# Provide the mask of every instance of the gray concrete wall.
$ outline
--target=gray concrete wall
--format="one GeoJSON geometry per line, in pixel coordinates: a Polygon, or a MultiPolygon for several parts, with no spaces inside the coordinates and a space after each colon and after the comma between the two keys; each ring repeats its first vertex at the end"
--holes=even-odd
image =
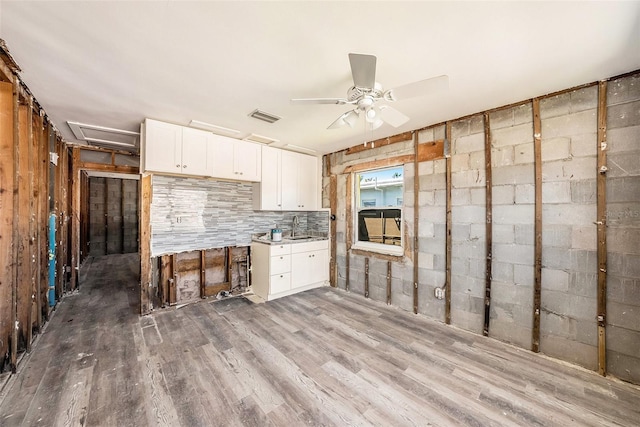
{"type": "MultiPolygon", "coordinates": [[[[541,352],[592,369],[597,367],[596,293],[597,287],[596,190],[597,164],[597,86],[592,86],[541,99],[543,231],[542,265],[541,352]]],[[[491,137],[493,218],[492,247],[492,293],[489,336],[531,349],[533,313],[534,249],[534,169],[532,104],[524,101],[523,105],[491,112],[489,116],[491,137]]],[[[609,373],[640,384],[640,79],[639,75],[608,82],[608,141],[607,206],[608,219],[607,358],[609,373]]],[[[453,325],[478,333],[483,328],[486,254],[486,182],[483,114],[452,121],[451,150],[452,184],[452,256],[451,317],[453,325]]],[[[444,301],[435,299],[434,288],[445,284],[445,163],[444,159],[420,163],[417,175],[419,186],[418,219],[419,314],[444,321],[444,301]]],[[[346,274],[346,166],[414,153],[412,141],[408,141],[349,155],[344,152],[331,154],[331,172],[337,175],[337,257],[338,287],[344,289],[346,274]]],[[[413,238],[413,199],[414,165],[410,163],[404,166],[405,185],[404,210],[407,249],[404,257],[392,262],[392,304],[409,311],[413,309],[413,257],[410,244],[413,238]]],[[[374,255],[351,252],[350,257],[350,292],[364,295],[364,258],[369,258],[369,298],[386,301],[386,260],[374,255]]],[[[444,125],[419,132],[419,142],[427,142],[444,138],[444,125]]],[[[323,187],[327,193],[329,179],[325,176],[323,187]]],[[[325,207],[329,206],[328,194],[323,195],[325,207]]]]}

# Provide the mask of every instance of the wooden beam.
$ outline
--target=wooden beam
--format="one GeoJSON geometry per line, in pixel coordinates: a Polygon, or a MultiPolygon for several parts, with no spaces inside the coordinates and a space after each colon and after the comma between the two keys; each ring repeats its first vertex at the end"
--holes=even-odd
{"type": "Polygon", "coordinates": [[[18,348],[22,349],[29,345],[31,327],[30,320],[30,314],[32,310],[32,287],[31,278],[30,241],[31,193],[29,183],[29,172],[30,160],[29,156],[30,142],[29,138],[30,130],[30,107],[21,103],[18,107],[18,144],[15,153],[17,204],[14,208],[17,215],[17,220],[14,226],[17,232],[15,242],[15,251],[16,273],[15,280],[17,288],[17,322],[16,327],[18,334],[17,338],[18,348]]]}
{"type": "Polygon", "coordinates": [[[178,276],[177,267],[177,255],[174,254],[170,256],[171,258],[171,263],[172,267],[171,269],[173,277],[169,281],[169,305],[175,305],[177,301],[177,274],[178,276]]]}
{"type": "Polygon", "coordinates": [[[489,335],[490,314],[492,271],[492,181],[491,158],[491,144],[490,121],[489,113],[487,111],[484,115],[485,156],[486,178],[486,264],[485,287],[485,297],[484,302],[485,308],[483,333],[484,337],[489,335]]]}
{"type": "Polygon", "coordinates": [[[541,304],[542,243],[542,168],[541,145],[541,131],[540,100],[535,97],[532,102],[534,137],[533,141],[534,159],[534,176],[535,182],[534,189],[535,195],[534,218],[534,280],[533,313],[532,346],[532,351],[536,353],[540,351],[540,326],[541,304]]]}
{"type": "Polygon", "coordinates": [[[413,253],[413,310],[414,314],[418,314],[419,292],[418,286],[419,270],[419,193],[420,189],[419,182],[419,151],[418,134],[416,131],[413,135],[414,157],[413,168],[414,166],[413,181],[413,253]]]}
{"type": "MultiPolygon", "coordinates": [[[[61,239],[60,237],[61,246],[60,250],[61,254],[61,262],[59,268],[60,275],[61,293],[74,289],[66,282],[67,274],[66,275],[67,266],[72,266],[77,257],[71,257],[69,245],[69,228],[72,227],[71,214],[70,199],[69,194],[73,192],[73,184],[69,179],[69,152],[64,141],[60,140],[61,172],[61,182],[62,186],[61,197],[61,239]]],[[[79,206],[78,209],[73,211],[74,220],[79,221],[78,212],[79,214],[79,206]]],[[[79,253],[79,244],[74,247],[79,253]]],[[[75,184],[79,186],[79,181],[75,184]]]]}
{"type": "Polygon", "coordinates": [[[437,140],[435,141],[422,143],[418,144],[418,149],[417,154],[418,162],[422,162],[435,160],[439,159],[444,158],[444,140],[437,140]]]}
{"type": "Polygon", "coordinates": [[[369,142],[365,144],[359,144],[350,148],[346,149],[346,154],[349,155],[354,154],[389,145],[401,142],[408,141],[412,139],[412,131],[408,131],[403,133],[369,142]]]}
{"type": "Polygon", "coordinates": [[[38,256],[37,247],[37,200],[34,193],[37,164],[37,145],[35,144],[34,131],[33,98],[29,96],[28,103],[27,123],[28,129],[28,188],[29,210],[28,262],[29,264],[29,296],[28,323],[26,349],[30,353],[33,336],[34,324],[37,317],[37,310],[36,297],[38,268],[37,263],[38,256]]]}
{"type": "Polygon", "coordinates": [[[386,280],[387,278],[386,287],[386,293],[387,297],[386,301],[389,306],[392,302],[392,292],[391,285],[392,281],[391,268],[391,261],[387,261],[387,273],[386,280]]]}
{"type": "Polygon", "coordinates": [[[41,268],[40,286],[41,302],[40,310],[43,318],[43,323],[48,317],[49,313],[48,290],[48,259],[49,255],[48,242],[48,220],[50,209],[50,197],[54,197],[50,192],[50,170],[49,147],[49,140],[52,130],[50,121],[45,123],[43,118],[43,127],[41,141],[41,175],[42,179],[41,186],[41,240],[40,244],[41,268]]]}
{"type": "Polygon", "coordinates": [[[43,122],[42,116],[38,115],[32,115],[32,129],[33,133],[32,142],[32,155],[34,163],[33,176],[33,185],[32,192],[34,204],[34,214],[35,224],[33,246],[33,259],[35,263],[34,291],[35,316],[34,320],[36,329],[39,331],[43,324],[42,311],[42,304],[41,285],[43,264],[41,255],[42,251],[43,237],[46,233],[46,228],[42,227],[46,224],[46,215],[43,215],[42,204],[47,200],[43,200],[42,193],[47,191],[43,185],[42,162],[43,150],[41,150],[43,130],[42,132],[43,122]]]}
{"type": "Polygon", "coordinates": [[[365,258],[364,275],[365,275],[364,280],[364,296],[365,298],[369,298],[369,257],[365,258]]]}
{"type": "Polygon", "coordinates": [[[13,246],[10,251],[12,257],[10,282],[12,287],[11,318],[11,335],[10,364],[12,372],[15,373],[17,368],[18,334],[18,328],[14,326],[19,322],[18,303],[18,294],[17,265],[19,242],[19,218],[20,214],[19,205],[19,161],[20,157],[19,152],[19,91],[18,93],[19,82],[16,77],[13,86],[13,104],[10,111],[13,117],[12,128],[12,134],[13,144],[10,150],[13,154],[13,166],[11,170],[13,174],[11,193],[13,196],[12,201],[13,225],[11,229],[13,246]]]}
{"type": "Polygon", "coordinates": [[[130,174],[139,174],[139,168],[134,166],[129,166],[113,165],[97,163],[89,162],[84,162],[78,161],[78,168],[80,169],[96,171],[107,172],[121,173],[130,174]]]}
{"type": "Polygon", "coordinates": [[[345,235],[346,245],[346,255],[345,266],[346,264],[345,290],[349,291],[350,279],[350,253],[353,240],[353,224],[352,195],[353,191],[352,180],[352,175],[350,172],[346,177],[346,231],[345,235]]]}
{"type": "MultiPolygon", "coordinates": [[[[451,196],[452,190],[452,181],[451,154],[445,158],[446,176],[445,175],[446,184],[446,216],[445,247],[445,324],[451,324],[451,274],[452,252],[452,200],[451,196]]],[[[445,125],[445,136],[448,141],[450,147],[452,146],[451,133],[452,124],[449,120],[445,125]]]]}
{"type": "Polygon", "coordinates": [[[233,268],[232,255],[233,252],[231,247],[226,248],[227,252],[226,261],[227,262],[226,266],[227,270],[227,281],[229,285],[228,291],[229,289],[229,292],[232,288],[233,272],[232,266],[233,268]]]}
{"type": "Polygon", "coordinates": [[[385,158],[361,163],[348,166],[344,169],[343,173],[351,174],[349,173],[365,170],[380,168],[395,166],[404,165],[404,164],[414,162],[415,154],[411,154],[409,155],[403,155],[395,157],[385,158]]]}
{"type": "MultiPolygon", "coordinates": [[[[152,283],[152,272],[150,240],[151,235],[150,214],[150,208],[152,200],[152,175],[143,175],[141,178],[140,217],[139,233],[140,239],[141,280],[140,299],[140,313],[144,315],[151,311],[149,294],[152,283]]],[[[175,264],[175,256],[174,258],[174,266],[175,264]]]]}
{"type": "Polygon", "coordinates": [[[205,298],[206,279],[206,251],[204,250],[200,250],[200,296],[201,298],[205,298]]]}
{"type": "Polygon", "coordinates": [[[72,191],[71,200],[72,207],[71,224],[71,244],[70,265],[71,269],[70,286],[71,291],[77,289],[79,286],[78,280],[80,251],[80,222],[79,213],[81,209],[81,189],[79,161],[80,153],[79,149],[75,148],[72,151],[71,184],[72,191]]]}
{"type": "Polygon", "coordinates": [[[331,241],[330,266],[330,283],[332,287],[337,287],[337,239],[336,241],[337,225],[336,221],[337,215],[337,176],[332,174],[329,178],[330,179],[329,188],[330,218],[330,237],[331,241]]]}
{"type": "Polygon", "coordinates": [[[171,256],[167,255],[162,255],[164,256],[159,257],[160,266],[159,271],[159,289],[161,305],[163,307],[169,306],[169,281],[172,277],[172,269],[171,256]]]}
{"type": "Polygon", "coordinates": [[[598,272],[597,306],[598,342],[598,373],[604,377],[607,373],[606,354],[606,344],[607,300],[606,296],[607,290],[607,265],[606,218],[606,183],[607,161],[607,81],[601,81],[598,86],[598,119],[597,142],[597,235],[598,246],[597,250],[598,272]]]}

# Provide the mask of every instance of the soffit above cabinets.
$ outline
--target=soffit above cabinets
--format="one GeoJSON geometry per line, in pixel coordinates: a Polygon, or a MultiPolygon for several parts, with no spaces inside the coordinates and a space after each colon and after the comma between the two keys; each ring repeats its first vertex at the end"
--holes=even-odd
{"type": "Polygon", "coordinates": [[[73,134],[78,141],[83,141],[90,145],[106,148],[135,152],[139,152],[140,133],[119,129],[70,121],[66,121],[73,134]]]}

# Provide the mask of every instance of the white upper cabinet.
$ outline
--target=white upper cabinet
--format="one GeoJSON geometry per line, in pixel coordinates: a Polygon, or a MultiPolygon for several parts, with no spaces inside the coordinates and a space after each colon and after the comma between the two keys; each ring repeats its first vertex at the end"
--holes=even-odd
{"type": "Polygon", "coordinates": [[[260,182],[261,178],[261,146],[257,144],[249,142],[217,135],[213,135],[213,149],[210,155],[214,177],[237,180],[260,182]]]}
{"type": "Polygon", "coordinates": [[[319,190],[318,185],[318,163],[316,157],[269,147],[262,147],[262,182],[254,186],[253,201],[254,209],[259,210],[317,211],[319,190]]]}
{"type": "Polygon", "coordinates": [[[155,172],[210,177],[226,179],[259,182],[261,178],[261,146],[258,144],[217,135],[210,132],[148,119],[146,119],[143,128],[142,161],[142,170],[146,172],[155,172]]]}
{"type": "Polygon", "coordinates": [[[144,126],[144,134],[145,136],[143,145],[144,153],[143,157],[144,161],[143,171],[149,171],[173,173],[182,173],[182,128],[183,127],[146,118],[144,126]]]}

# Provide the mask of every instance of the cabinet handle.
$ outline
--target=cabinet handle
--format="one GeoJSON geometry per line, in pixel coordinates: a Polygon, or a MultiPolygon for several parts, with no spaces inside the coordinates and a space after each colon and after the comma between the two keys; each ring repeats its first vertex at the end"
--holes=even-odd
{"type": "Polygon", "coordinates": [[[186,168],[187,166],[188,165],[183,165],[183,168],[186,168]]]}
{"type": "Polygon", "coordinates": [[[280,257],[281,261],[283,258],[284,257],[280,257]]]}
{"type": "Polygon", "coordinates": [[[280,275],[280,278],[283,278],[283,275],[280,275]]]}
{"type": "Polygon", "coordinates": [[[180,168],[180,166],[181,165],[177,164],[176,167],[180,168]]]}

